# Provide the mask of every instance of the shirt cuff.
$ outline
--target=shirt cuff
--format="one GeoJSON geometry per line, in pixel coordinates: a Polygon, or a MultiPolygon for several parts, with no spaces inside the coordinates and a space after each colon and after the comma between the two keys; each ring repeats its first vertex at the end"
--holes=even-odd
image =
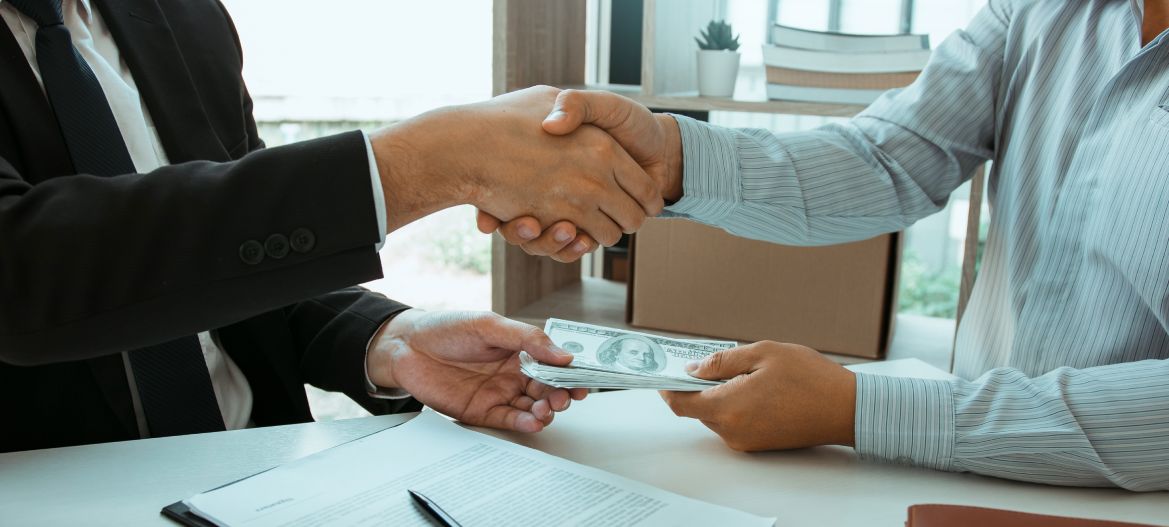
{"type": "Polygon", "coordinates": [[[368,370],[368,355],[369,351],[373,345],[373,341],[381,331],[385,324],[388,324],[393,317],[390,317],[374,332],[366,346],[366,359],[363,363],[366,392],[369,397],[377,399],[396,400],[405,399],[411,397],[408,392],[399,388],[389,389],[380,387],[375,385],[370,378],[368,370]]]}
{"type": "Polygon", "coordinates": [[[671,114],[679,124],[683,155],[683,196],[678,202],[666,208],[664,216],[685,217],[709,224],[716,224],[731,213],[741,201],[741,191],[739,179],[740,167],[735,130],[715,126],[686,117],[671,114]]]}
{"type": "Polygon", "coordinates": [[[365,142],[373,196],[379,235],[379,241],[375,248],[380,251],[384,245],[387,235],[386,217],[387,212],[379,170],[368,133],[362,130],[362,135],[365,142]]]}
{"type": "Polygon", "coordinates": [[[952,463],[955,438],[953,387],[950,381],[893,377],[861,373],[856,373],[855,449],[862,458],[884,460],[902,464],[921,466],[941,470],[949,470],[952,463]]]}

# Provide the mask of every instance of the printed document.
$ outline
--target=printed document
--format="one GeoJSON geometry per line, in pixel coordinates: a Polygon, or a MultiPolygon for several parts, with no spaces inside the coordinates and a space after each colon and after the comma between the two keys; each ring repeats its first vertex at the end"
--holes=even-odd
{"type": "Polygon", "coordinates": [[[434,524],[408,496],[407,488],[420,492],[465,526],[643,526],[690,525],[771,527],[775,520],[677,495],[651,486],[466,429],[429,410],[405,424],[329,449],[183,501],[193,512],[217,525],[311,527],[330,525],[375,526],[385,525],[429,527],[434,524]]]}

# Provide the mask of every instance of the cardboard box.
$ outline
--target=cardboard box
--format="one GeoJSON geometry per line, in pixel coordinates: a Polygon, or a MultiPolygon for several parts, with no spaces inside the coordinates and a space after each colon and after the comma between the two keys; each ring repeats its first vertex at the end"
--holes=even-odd
{"type": "Polygon", "coordinates": [[[900,249],[898,234],[885,235],[865,241],[826,247],[792,247],[735,237],[721,230],[683,220],[649,220],[634,238],[628,318],[634,326],[737,340],[743,342],[771,340],[801,344],[826,352],[880,359],[891,340],[895,316],[900,249]]]}

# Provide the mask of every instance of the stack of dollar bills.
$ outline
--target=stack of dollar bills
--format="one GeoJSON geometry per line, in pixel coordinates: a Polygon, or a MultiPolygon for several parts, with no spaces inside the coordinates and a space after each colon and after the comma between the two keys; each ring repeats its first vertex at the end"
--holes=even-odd
{"type": "Polygon", "coordinates": [[[685,340],[556,319],[548,319],[545,330],[555,344],[574,355],[574,361],[568,366],[556,366],[540,363],[526,353],[521,353],[521,369],[528,376],[550,386],[561,388],[645,389],[680,391],[698,391],[723,383],[694,378],[684,371],[687,363],[701,360],[717,351],[735,347],[737,343],[726,341],[685,340]]]}

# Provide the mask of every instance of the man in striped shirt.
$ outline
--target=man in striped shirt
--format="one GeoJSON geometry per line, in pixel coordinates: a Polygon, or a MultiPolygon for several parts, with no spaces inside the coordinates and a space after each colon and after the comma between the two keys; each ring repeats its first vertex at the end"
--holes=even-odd
{"type": "MultiPolygon", "coordinates": [[[[833,244],[899,230],[938,210],[981,163],[994,161],[989,183],[992,218],[983,265],[957,338],[955,381],[890,378],[849,372],[806,347],[765,342],[726,351],[696,366],[695,376],[733,381],[702,393],[664,393],[675,413],[700,419],[734,448],[744,450],[795,448],[823,444],[852,444],[863,457],[1056,485],[1115,486],[1142,491],[1169,489],[1169,143],[1169,0],[991,0],[970,24],[941,44],[919,79],[909,88],[891,91],[851,121],[806,132],[776,135],[764,130],[720,128],[681,117],[658,116],[616,95],[593,92],[563,92],[544,128],[563,134],[585,121],[606,129],[661,181],[671,205],[666,214],[718,226],[736,235],[795,245],[833,244]]],[[[567,243],[555,241],[576,230],[560,222],[540,234],[532,219],[519,219],[502,227],[505,236],[532,252],[570,261],[595,244],[585,236],[567,243]]],[[[481,217],[481,228],[495,228],[493,218],[481,217]]]]}

